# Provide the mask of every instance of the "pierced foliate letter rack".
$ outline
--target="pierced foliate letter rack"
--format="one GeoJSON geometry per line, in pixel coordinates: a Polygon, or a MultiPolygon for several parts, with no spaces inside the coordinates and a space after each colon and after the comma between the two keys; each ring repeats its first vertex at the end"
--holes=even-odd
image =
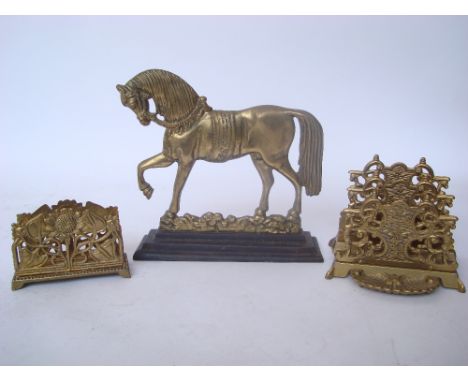
{"type": "Polygon", "coordinates": [[[44,205],[31,214],[27,213],[18,215],[16,223],[12,225],[13,241],[12,249],[15,273],[12,283],[12,289],[16,290],[29,283],[63,279],[110,274],[118,274],[124,277],[131,277],[126,256],[123,250],[123,243],[117,207],[104,208],[89,201],[84,207],[80,202],[65,200],[51,207],[44,205]]]}
{"type": "Polygon", "coordinates": [[[361,286],[383,292],[398,294],[415,294],[430,293],[440,285],[465,293],[465,288],[456,271],[458,266],[456,258],[452,234],[457,218],[449,213],[454,197],[445,193],[449,181],[448,177],[436,176],[423,157],[413,169],[400,162],[387,168],[377,156],[360,171],[350,171],[352,186],[348,188],[349,206],[341,212],[338,235],[330,242],[335,256],[334,263],[326,278],[352,276],[361,286]]]}

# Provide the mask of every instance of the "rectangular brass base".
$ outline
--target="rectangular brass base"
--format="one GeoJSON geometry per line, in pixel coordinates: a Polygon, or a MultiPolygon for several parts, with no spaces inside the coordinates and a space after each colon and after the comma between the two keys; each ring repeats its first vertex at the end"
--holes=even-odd
{"type": "Polygon", "coordinates": [[[388,293],[401,294],[417,294],[430,293],[440,285],[449,288],[456,289],[460,292],[465,292],[465,286],[459,278],[457,272],[451,272],[435,271],[397,267],[379,266],[335,261],[326,276],[327,280],[336,277],[346,277],[350,275],[363,287],[388,293]]]}
{"type": "Polygon", "coordinates": [[[116,274],[126,278],[131,278],[127,257],[124,253],[122,264],[115,264],[107,266],[102,266],[85,269],[82,268],[78,270],[67,270],[54,273],[41,274],[21,275],[15,274],[12,280],[12,290],[16,290],[21,288],[27,284],[47,281],[60,280],[85,277],[105,275],[116,274]]]}

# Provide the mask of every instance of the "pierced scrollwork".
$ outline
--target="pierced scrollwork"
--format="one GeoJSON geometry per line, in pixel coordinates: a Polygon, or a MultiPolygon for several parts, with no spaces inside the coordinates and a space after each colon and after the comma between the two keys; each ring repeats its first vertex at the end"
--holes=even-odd
{"type": "MultiPolygon", "coordinates": [[[[342,211],[338,235],[333,243],[333,247],[336,261],[334,267],[339,263],[348,263],[417,269],[442,272],[455,272],[458,266],[455,253],[452,232],[456,225],[457,217],[450,215],[449,210],[453,203],[454,197],[445,193],[450,178],[433,175],[434,171],[426,162],[424,157],[413,169],[400,162],[388,167],[384,166],[377,155],[360,171],[350,171],[350,178],[353,183],[348,189],[349,206],[342,211]]],[[[407,278],[401,276],[398,280],[402,286],[407,278]]],[[[416,291],[412,286],[409,290],[416,291]]]]}
{"type": "Polygon", "coordinates": [[[12,225],[13,242],[12,247],[15,275],[13,281],[13,289],[21,287],[24,283],[83,276],[106,273],[118,273],[126,277],[130,276],[127,262],[123,249],[121,230],[117,207],[104,208],[89,201],[85,206],[74,201],[66,200],[51,207],[44,205],[32,214],[19,214],[16,223],[12,225]]]}

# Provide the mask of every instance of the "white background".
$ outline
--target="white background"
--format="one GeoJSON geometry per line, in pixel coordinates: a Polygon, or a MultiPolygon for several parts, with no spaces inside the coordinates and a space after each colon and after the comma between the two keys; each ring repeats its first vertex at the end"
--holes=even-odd
{"type": "MultiPolygon", "coordinates": [[[[449,192],[457,197],[452,213],[460,218],[454,235],[461,279],[468,283],[467,237],[466,154],[468,111],[468,18],[461,17],[1,17],[0,22],[0,126],[1,130],[0,293],[0,364],[179,364],[279,365],[336,364],[468,364],[468,308],[466,295],[441,288],[431,295],[415,297],[390,296],[362,289],[349,279],[323,279],[333,260],[327,242],[337,232],[339,213],[347,204],[348,169],[361,169],[377,152],[386,165],[401,161],[413,166],[424,155],[437,174],[452,177],[449,192]],[[13,293],[9,290],[13,271],[10,226],[19,214],[67,198],[119,206],[126,250],[130,258],[144,234],[157,223],[169,204],[176,168],[148,170],[147,179],[155,188],[154,198],[147,202],[136,186],[136,163],[161,151],[163,130],[155,125],[144,129],[132,113],[122,106],[114,86],[149,68],[167,69],[183,77],[216,109],[239,109],[260,104],[273,104],[304,109],[314,113],[324,126],[325,142],[323,188],[320,196],[303,200],[303,227],[318,238],[326,263],[308,264],[130,262],[133,277],[129,280],[115,276],[31,285],[13,293]]],[[[252,213],[260,197],[261,183],[249,157],[222,164],[197,162],[182,195],[182,212],[200,214],[209,210],[239,215],[252,213]]],[[[285,213],[292,203],[293,193],[291,185],[277,175],[271,198],[271,213],[285,213]]],[[[297,162],[297,144],[291,159],[297,162]]]]}

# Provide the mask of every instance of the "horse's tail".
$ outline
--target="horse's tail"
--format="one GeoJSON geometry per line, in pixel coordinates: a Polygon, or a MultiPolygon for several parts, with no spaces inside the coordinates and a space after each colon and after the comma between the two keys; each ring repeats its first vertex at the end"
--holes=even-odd
{"type": "Polygon", "coordinates": [[[299,169],[298,174],[301,185],[305,187],[306,194],[310,196],[319,194],[322,186],[322,168],[323,146],[323,132],[322,127],[318,120],[311,114],[305,111],[299,110],[292,110],[291,115],[299,120],[301,131],[300,138],[299,169]]]}

